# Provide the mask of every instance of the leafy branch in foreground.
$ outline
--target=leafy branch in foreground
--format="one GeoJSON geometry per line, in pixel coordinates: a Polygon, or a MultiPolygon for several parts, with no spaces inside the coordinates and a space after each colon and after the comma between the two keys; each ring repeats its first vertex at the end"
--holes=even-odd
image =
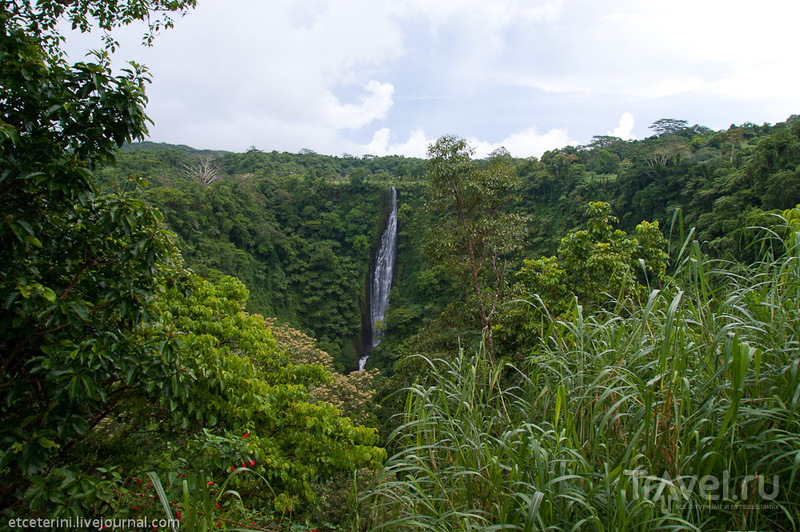
{"type": "Polygon", "coordinates": [[[0,388],[3,398],[0,414],[5,421],[0,429],[0,505],[9,508],[22,498],[33,480],[57,471],[73,448],[144,381],[157,380],[174,359],[155,345],[132,341],[136,328],[155,319],[155,302],[164,291],[163,280],[179,269],[179,257],[169,235],[160,224],[160,214],[126,192],[101,196],[94,185],[94,169],[114,161],[117,147],[145,135],[147,119],[144,113],[146,75],[142,69],[133,69],[120,76],[111,76],[108,59],[100,55],[98,63],[79,63],[72,68],[43,49],[37,37],[22,30],[16,3],[0,5],[0,208],[0,301],[0,388]]]}
{"type": "Polygon", "coordinates": [[[5,9],[10,14],[14,29],[20,29],[36,36],[47,46],[49,51],[54,52],[63,38],[58,34],[57,25],[62,21],[66,21],[75,29],[85,32],[91,31],[95,25],[104,32],[107,47],[114,49],[117,45],[110,33],[114,28],[131,24],[136,21],[147,20],[148,30],[143,37],[143,43],[151,44],[155,36],[163,29],[171,28],[174,23],[171,15],[176,12],[183,15],[196,6],[196,0],[40,0],[34,2],[30,0],[9,0],[4,3],[5,9]]]}
{"type": "MultiPolygon", "coordinates": [[[[327,380],[327,371],[319,365],[293,364],[275,342],[262,319],[242,312],[248,293],[240,282],[226,277],[214,285],[184,270],[171,233],[162,226],[160,214],[128,190],[102,195],[96,184],[95,169],[114,162],[120,145],[146,136],[145,70],[137,67],[113,77],[107,56],[99,53],[97,63],[66,64],[57,53],[45,48],[33,27],[46,21],[24,18],[26,3],[0,2],[0,261],[0,498],[4,516],[45,515],[55,517],[128,516],[140,511],[123,505],[138,496],[129,486],[142,467],[172,470],[178,464],[190,475],[205,466],[208,475],[224,476],[230,466],[251,459],[275,492],[242,484],[248,499],[266,511],[291,512],[303,502],[315,499],[313,483],[363,467],[377,467],[385,453],[375,445],[375,430],[354,425],[333,406],[313,399],[308,389],[327,380]]],[[[38,2],[41,9],[73,9],[94,14],[95,2],[38,2]]],[[[126,6],[179,8],[184,2],[131,1],[126,6]]],[[[120,4],[105,2],[113,12],[120,4]]],[[[62,11],[41,15],[59,17],[62,11]]]]}

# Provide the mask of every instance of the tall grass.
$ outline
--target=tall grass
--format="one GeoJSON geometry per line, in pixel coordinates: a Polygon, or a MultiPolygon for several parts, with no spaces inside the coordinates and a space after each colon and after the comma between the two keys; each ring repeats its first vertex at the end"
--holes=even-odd
{"type": "Polygon", "coordinates": [[[576,302],[569,320],[551,321],[542,341],[522,364],[493,365],[483,351],[468,357],[462,352],[453,360],[423,360],[429,369],[429,379],[408,389],[404,422],[391,436],[398,451],[360,502],[370,509],[373,530],[798,530],[800,526],[800,385],[800,248],[789,238],[784,254],[747,267],[707,259],[697,244],[687,241],[676,259],[675,282],[635,305],[619,304],[625,315],[609,312],[586,314],[576,302]]]}

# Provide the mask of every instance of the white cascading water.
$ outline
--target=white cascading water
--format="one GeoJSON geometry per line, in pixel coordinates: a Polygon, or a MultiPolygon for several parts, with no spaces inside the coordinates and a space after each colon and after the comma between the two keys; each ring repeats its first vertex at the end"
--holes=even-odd
{"type": "MultiPolygon", "coordinates": [[[[372,327],[372,344],[370,350],[375,348],[381,341],[382,331],[375,331],[375,325],[383,320],[389,303],[389,293],[391,289],[395,262],[395,256],[397,245],[397,193],[395,188],[391,186],[391,211],[386,228],[382,236],[378,250],[376,254],[370,290],[370,316],[372,327]]],[[[363,371],[368,358],[367,354],[359,359],[359,371],[363,371]]]]}

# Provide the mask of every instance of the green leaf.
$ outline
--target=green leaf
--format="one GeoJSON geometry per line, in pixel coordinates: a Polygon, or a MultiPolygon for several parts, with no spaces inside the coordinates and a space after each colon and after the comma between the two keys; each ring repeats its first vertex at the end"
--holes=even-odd
{"type": "Polygon", "coordinates": [[[167,495],[161,483],[160,479],[156,473],[151,471],[147,473],[152,482],[168,521],[173,532],[179,532],[174,522],[176,521],[173,516],[167,495]]]}
{"type": "Polygon", "coordinates": [[[25,240],[29,243],[33,245],[38,248],[42,248],[43,247],[41,241],[37,238],[33,236],[29,235],[25,235],[25,240]]]}
{"type": "Polygon", "coordinates": [[[39,438],[37,443],[42,447],[46,449],[56,449],[60,448],[60,445],[56,443],[49,439],[45,438],[41,437],[43,438],[39,438]]]}
{"type": "Polygon", "coordinates": [[[88,309],[84,301],[70,301],[68,306],[71,311],[78,315],[81,320],[86,321],[89,319],[89,314],[88,309]]]}
{"type": "Polygon", "coordinates": [[[56,294],[53,290],[48,287],[43,287],[42,292],[43,297],[47,300],[51,302],[55,302],[57,298],[56,294]]]}
{"type": "Polygon", "coordinates": [[[69,399],[72,401],[76,400],[78,396],[82,386],[82,379],[77,375],[73,375],[69,382],[67,387],[69,399]]]}

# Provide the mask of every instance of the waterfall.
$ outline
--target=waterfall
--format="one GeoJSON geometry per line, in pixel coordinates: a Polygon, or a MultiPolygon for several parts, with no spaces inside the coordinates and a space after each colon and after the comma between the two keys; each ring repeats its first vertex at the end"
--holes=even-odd
{"type": "MultiPolygon", "coordinates": [[[[376,347],[381,341],[382,331],[375,331],[375,325],[384,319],[389,302],[389,293],[391,289],[394,271],[397,242],[397,193],[395,188],[391,186],[391,210],[388,220],[387,226],[382,235],[372,271],[369,299],[369,303],[371,330],[371,340],[370,351],[376,347]]],[[[363,371],[369,355],[367,354],[359,359],[359,371],[363,371]]]]}
{"type": "Polygon", "coordinates": [[[397,195],[395,187],[391,187],[391,210],[386,228],[382,236],[379,248],[376,257],[370,295],[370,304],[371,322],[373,326],[372,343],[373,350],[381,341],[381,333],[373,331],[375,324],[384,319],[389,302],[389,293],[391,289],[394,268],[397,238],[397,195]]]}

